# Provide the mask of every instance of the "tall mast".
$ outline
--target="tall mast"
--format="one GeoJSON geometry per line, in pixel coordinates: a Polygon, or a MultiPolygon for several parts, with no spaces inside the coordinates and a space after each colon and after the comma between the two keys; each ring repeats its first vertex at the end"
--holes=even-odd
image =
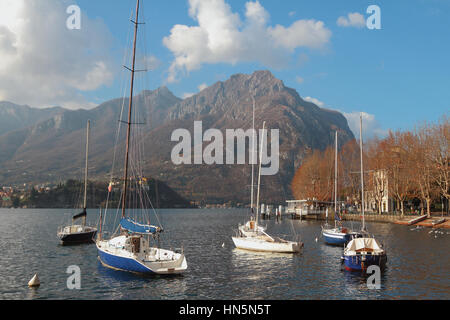
{"type": "Polygon", "coordinates": [[[335,189],[334,194],[335,214],[337,213],[337,186],[338,172],[337,174],[338,166],[338,133],[336,130],[335,143],[335,189]]]}
{"type": "Polygon", "coordinates": [[[365,212],[364,205],[364,178],[363,159],[363,148],[362,129],[362,114],[360,114],[360,151],[361,171],[361,197],[362,217],[362,229],[364,232],[365,228],[365,223],[364,210],[365,212]]]}
{"type": "MultiPolygon", "coordinates": [[[[89,146],[89,142],[90,124],[90,120],[88,120],[87,124],[86,143],[86,149],[85,166],[85,170],[84,189],[84,197],[83,208],[85,212],[87,208],[87,194],[88,174],[88,162],[89,146]]],[[[84,226],[86,223],[86,216],[84,216],[83,223],[84,226]]]]}
{"type": "Polygon", "coordinates": [[[265,126],[266,122],[264,120],[263,125],[262,136],[261,140],[260,153],[259,172],[258,177],[257,199],[257,204],[256,221],[255,230],[257,231],[258,224],[259,208],[260,188],[261,173],[262,161],[263,150],[264,142],[265,130],[265,126]]]}
{"type": "Polygon", "coordinates": [[[252,141],[252,163],[251,168],[252,166],[251,175],[252,175],[251,180],[251,211],[253,214],[254,202],[254,174],[255,146],[255,98],[256,97],[252,96],[253,102],[253,109],[252,128],[253,131],[252,136],[253,134],[252,141]]]}
{"type": "Polygon", "coordinates": [[[131,21],[135,24],[134,37],[133,52],[131,73],[131,79],[130,92],[128,114],[127,129],[126,150],[124,170],[124,184],[123,189],[124,187],[122,202],[122,218],[125,218],[125,213],[127,202],[128,173],[129,155],[129,146],[131,130],[132,103],[133,99],[133,93],[135,70],[136,50],[137,36],[139,20],[139,10],[140,0],[137,0],[136,9],[136,21],[131,21]]]}

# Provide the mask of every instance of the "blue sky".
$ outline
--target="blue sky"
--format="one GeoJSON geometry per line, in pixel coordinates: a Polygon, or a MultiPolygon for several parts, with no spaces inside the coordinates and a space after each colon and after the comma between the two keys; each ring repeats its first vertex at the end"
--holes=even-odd
{"type": "MultiPolygon", "coordinates": [[[[350,123],[358,112],[365,112],[371,133],[383,134],[388,129],[409,129],[422,120],[436,121],[450,110],[450,61],[450,0],[372,1],[330,1],[270,0],[248,1],[252,5],[247,7],[247,1],[217,0],[218,6],[202,6],[203,0],[144,1],[144,8],[147,54],[157,61],[155,69],[147,75],[149,90],[165,85],[178,97],[198,92],[201,85],[211,85],[236,73],[251,73],[256,70],[268,69],[288,86],[297,90],[302,97],[318,102],[323,107],[340,110],[347,115],[350,123]],[[253,36],[251,30],[244,31],[251,23],[246,14],[253,8],[253,17],[264,19],[262,29],[271,32],[280,25],[279,35],[286,41],[279,43],[279,49],[270,53],[272,44],[253,43],[254,48],[242,51],[245,43],[229,44],[226,49],[203,56],[198,44],[189,52],[190,62],[176,64],[171,71],[178,48],[186,48],[183,42],[189,40],[193,30],[180,32],[181,38],[171,37],[174,25],[199,26],[199,19],[203,19],[202,32],[209,32],[208,28],[216,22],[215,14],[220,15],[221,4],[228,9],[227,19],[237,18],[241,25],[232,30],[236,35],[253,36]],[[360,21],[370,16],[366,11],[370,5],[378,5],[381,10],[381,30],[370,30],[360,21]],[[289,38],[289,28],[298,21],[312,21],[316,23],[313,30],[299,24],[289,38]],[[355,14],[356,19],[352,25],[346,26],[336,23],[341,16],[349,21],[349,14],[355,14]],[[196,13],[188,13],[196,5],[196,13]],[[303,37],[299,35],[304,28],[306,33],[303,37]],[[308,34],[320,40],[308,39],[308,34]]],[[[92,75],[84,85],[70,83],[58,88],[59,95],[45,100],[29,97],[29,101],[14,101],[20,99],[0,91],[0,100],[9,100],[35,106],[61,105],[74,108],[78,105],[91,107],[106,100],[121,96],[120,74],[117,70],[122,63],[124,50],[129,46],[127,35],[130,30],[129,16],[135,4],[134,0],[109,1],[103,0],[61,1],[54,5],[58,10],[74,3],[80,7],[83,16],[80,33],[86,35],[83,44],[89,39],[96,43],[84,50],[95,52],[98,57],[106,57],[97,69],[107,76],[92,75]],[[70,91],[70,96],[63,91],[70,91]]],[[[80,77],[87,60],[72,59],[80,77]]],[[[213,34],[219,42],[227,37],[216,30],[213,34]]],[[[265,42],[265,37],[255,32],[258,42],[265,42]]],[[[29,9],[28,14],[44,8],[37,6],[29,9]]],[[[64,41],[56,35],[48,41],[64,41]]],[[[0,80],[9,80],[0,70],[0,80]]],[[[75,29],[64,38],[74,36],[75,29]]],[[[55,91],[49,84],[49,93],[55,91]]],[[[52,0],[46,0],[51,8],[52,0]]],[[[65,44],[55,43],[59,48],[65,44]]],[[[0,41],[2,32],[0,19],[0,41]]],[[[69,16],[63,12],[62,18],[69,16]]],[[[46,75],[38,75],[41,80],[46,75]]]]}

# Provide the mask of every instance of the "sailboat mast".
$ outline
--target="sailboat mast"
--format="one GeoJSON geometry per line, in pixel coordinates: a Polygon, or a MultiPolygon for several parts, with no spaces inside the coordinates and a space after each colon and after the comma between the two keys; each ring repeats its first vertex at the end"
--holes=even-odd
{"type": "Polygon", "coordinates": [[[251,168],[252,166],[251,175],[252,175],[251,180],[251,211],[253,214],[254,202],[254,174],[255,146],[255,98],[256,97],[252,96],[253,102],[253,108],[252,127],[253,132],[252,135],[252,160],[251,168]]]}
{"type": "MultiPolygon", "coordinates": [[[[84,195],[83,208],[85,212],[87,208],[87,194],[88,174],[88,163],[89,145],[89,141],[90,125],[90,121],[89,119],[87,123],[86,142],[86,149],[85,166],[85,170],[84,189],[84,195]]],[[[84,216],[83,219],[83,225],[86,225],[86,216],[84,216]]]]}
{"type": "Polygon", "coordinates": [[[130,92],[128,113],[127,130],[126,149],[124,171],[124,184],[123,189],[124,187],[122,202],[122,218],[125,218],[125,213],[127,202],[128,173],[129,157],[129,147],[131,131],[132,104],[133,98],[134,81],[135,73],[136,49],[137,40],[137,36],[139,21],[139,10],[140,0],[137,0],[136,9],[136,21],[131,21],[135,24],[134,37],[133,52],[131,74],[131,79],[130,92]]]}
{"type": "Polygon", "coordinates": [[[257,203],[256,222],[255,229],[257,232],[258,222],[259,211],[260,205],[259,207],[260,189],[261,171],[262,163],[262,159],[264,142],[265,130],[265,126],[266,122],[264,120],[263,126],[261,142],[260,151],[260,155],[259,170],[258,179],[257,198],[257,203]]]}
{"type": "Polygon", "coordinates": [[[338,176],[337,172],[338,168],[338,160],[337,162],[338,156],[338,134],[336,130],[335,143],[335,188],[334,195],[335,213],[337,212],[337,182],[338,176]]]}
{"type": "Polygon", "coordinates": [[[364,204],[365,206],[364,199],[364,178],[363,159],[363,148],[362,129],[362,113],[360,116],[360,151],[361,171],[361,197],[362,217],[362,229],[364,232],[365,228],[365,222],[364,211],[365,211],[364,204]]]}

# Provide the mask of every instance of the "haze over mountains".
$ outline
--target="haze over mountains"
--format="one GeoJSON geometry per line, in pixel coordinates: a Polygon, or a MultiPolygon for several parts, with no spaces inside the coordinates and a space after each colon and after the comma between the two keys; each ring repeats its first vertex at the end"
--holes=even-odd
{"type": "MultiPolygon", "coordinates": [[[[202,120],[204,132],[209,128],[220,129],[225,134],[226,129],[250,129],[252,122],[252,94],[256,93],[256,128],[262,128],[262,122],[266,121],[268,129],[280,129],[280,170],[277,176],[266,176],[262,178],[262,202],[281,202],[291,198],[290,182],[303,157],[308,150],[325,148],[334,143],[334,131],[338,130],[341,145],[354,137],[344,116],[338,112],[324,109],[302,99],[296,91],[286,87],[268,71],[258,71],[250,75],[238,74],[223,82],[218,82],[189,98],[182,100],[176,97],[165,87],[152,91],[142,92],[134,98],[134,104],[143,112],[142,116],[146,120],[145,131],[145,175],[155,177],[163,181],[186,198],[208,203],[234,201],[248,204],[250,195],[251,170],[249,165],[174,165],[171,160],[172,149],[178,142],[171,142],[172,131],[182,128],[193,131],[194,121],[202,120]]],[[[115,99],[106,102],[91,110],[66,110],[61,108],[35,109],[6,102],[0,102],[0,184],[11,184],[57,182],[71,178],[80,178],[83,166],[86,121],[91,119],[90,174],[92,179],[108,180],[112,164],[114,145],[118,121],[121,115],[122,105],[128,106],[128,99],[115,99]]],[[[118,154],[118,167],[122,167],[122,147],[118,154]]],[[[122,134],[118,140],[126,138],[122,134]]]]}

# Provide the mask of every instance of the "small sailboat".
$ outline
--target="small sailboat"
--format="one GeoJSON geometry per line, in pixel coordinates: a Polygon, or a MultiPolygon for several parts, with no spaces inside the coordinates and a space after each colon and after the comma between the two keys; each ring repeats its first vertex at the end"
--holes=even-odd
{"type": "Polygon", "coordinates": [[[72,224],[68,226],[63,226],[58,229],[57,235],[63,244],[76,244],[93,242],[94,239],[97,232],[97,228],[90,226],[86,226],[87,210],[87,194],[88,172],[88,165],[89,143],[90,121],[87,121],[86,154],[85,175],[84,186],[84,194],[83,211],[72,218],[72,224]],[[75,222],[80,219],[83,219],[82,224],[76,225],[75,222]]]}
{"type": "MultiPolygon", "coordinates": [[[[264,143],[264,134],[263,134],[260,151],[259,173],[258,178],[258,186],[256,206],[256,217],[255,221],[251,220],[248,225],[253,232],[243,232],[245,226],[240,226],[238,233],[235,237],[231,237],[236,247],[236,248],[245,250],[262,252],[283,253],[293,253],[300,252],[303,246],[303,242],[289,241],[276,237],[270,236],[265,230],[258,227],[259,205],[260,186],[262,157],[262,150],[264,143]]],[[[265,121],[263,127],[263,133],[265,129],[265,121]]]]}
{"type": "MultiPolygon", "coordinates": [[[[134,144],[130,144],[131,128],[133,117],[133,88],[135,72],[136,50],[136,43],[139,20],[139,12],[140,0],[137,0],[134,26],[134,39],[132,63],[130,93],[128,112],[126,146],[123,185],[121,197],[121,220],[115,233],[108,239],[104,239],[101,231],[96,242],[100,262],[106,267],[117,270],[142,274],[178,274],[184,272],[187,268],[186,258],[182,252],[163,249],[159,247],[160,234],[164,231],[162,227],[149,224],[149,219],[145,216],[148,210],[144,206],[149,197],[142,182],[143,177],[130,177],[128,173],[129,169],[140,173],[141,169],[135,170],[142,162],[139,158],[140,153],[136,152],[136,158],[130,167],[130,150],[134,144]],[[138,199],[135,203],[138,207],[127,211],[128,206],[133,204],[131,199],[138,199]],[[141,216],[143,221],[138,221],[130,216],[133,212],[141,216]],[[133,190],[134,194],[130,195],[133,190]]],[[[107,191],[111,193],[111,188],[107,191]]]]}
{"type": "Polygon", "coordinates": [[[372,236],[370,236],[365,227],[364,210],[364,182],[363,159],[362,127],[362,114],[360,120],[360,145],[361,167],[361,199],[362,221],[361,237],[353,239],[345,246],[342,259],[346,270],[351,271],[356,271],[365,272],[369,266],[374,265],[378,266],[383,270],[387,261],[387,255],[385,249],[383,249],[379,242],[372,236]]]}
{"type": "Polygon", "coordinates": [[[239,225],[238,229],[241,235],[247,237],[252,237],[257,235],[262,232],[266,231],[267,227],[260,225],[255,221],[254,216],[254,173],[255,153],[254,144],[256,140],[255,133],[255,99],[252,95],[253,103],[253,112],[252,123],[253,135],[252,154],[251,177],[251,197],[250,212],[251,216],[249,221],[248,221],[243,225],[239,225]]]}
{"type": "Polygon", "coordinates": [[[332,228],[326,223],[322,228],[322,235],[326,243],[332,245],[344,245],[350,241],[351,239],[360,237],[361,233],[356,231],[352,231],[342,226],[341,218],[338,213],[337,198],[337,182],[338,176],[337,172],[338,164],[337,158],[338,152],[338,134],[336,130],[335,141],[335,172],[334,195],[334,228],[332,228]]]}

